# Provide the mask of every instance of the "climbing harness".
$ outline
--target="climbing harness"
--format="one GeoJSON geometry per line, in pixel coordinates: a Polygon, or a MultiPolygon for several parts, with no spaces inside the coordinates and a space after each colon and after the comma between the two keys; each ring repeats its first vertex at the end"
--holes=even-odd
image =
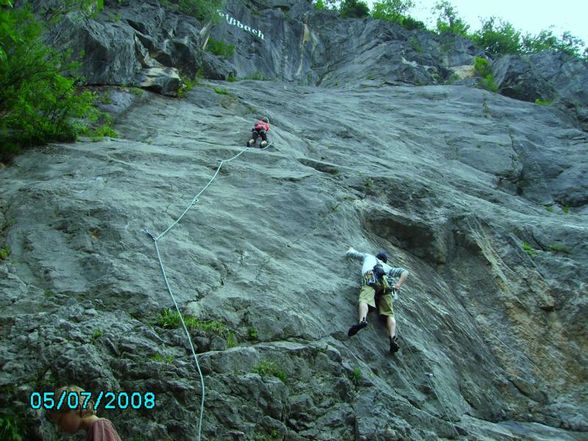
{"type": "MultiPolygon", "coordinates": [[[[172,300],[176,310],[180,318],[181,323],[188,340],[189,344],[200,379],[201,388],[202,392],[199,418],[198,425],[198,441],[201,441],[202,422],[204,410],[205,396],[205,386],[197,355],[190,335],[179,307],[172,291],[161,256],[158,242],[171,230],[178,224],[191,208],[195,206],[199,200],[198,198],[204,193],[217,177],[224,163],[232,161],[240,156],[246,151],[251,149],[247,147],[241,150],[239,153],[228,159],[222,160],[218,160],[219,164],[213,176],[204,187],[192,200],[183,212],[170,226],[157,236],[153,235],[146,227],[142,230],[153,240],[158,260],[165,284],[167,290],[172,300]]],[[[260,150],[267,150],[274,142],[270,142],[268,145],[260,150]]]]}

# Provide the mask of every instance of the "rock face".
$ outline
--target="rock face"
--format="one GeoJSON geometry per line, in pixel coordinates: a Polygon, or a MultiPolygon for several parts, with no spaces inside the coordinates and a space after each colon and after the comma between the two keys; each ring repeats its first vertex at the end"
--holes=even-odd
{"type": "MultiPolygon", "coordinates": [[[[341,19],[331,11],[316,11],[310,2],[295,0],[260,0],[252,1],[230,0],[215,14],[212,27],[193,18],[173,12],[156,0],[127,0],[123,2],[106,0],[102,13],[92,15],[70,12],[48,33],[48,40],[57,47],[70,49],[83,59],[83,73],[89,84],[138,86],[166,95],[176,95],[181,83],[179,74],[192,78],[198,73],[210,79],[225,80],[230,78],[275,79],[303,84],[335,87],[370,80],[378,84],[413,85],[431,85],[453,83],[475,85],[471,77],[474,57],[484,54],[469,41],[450,34],[437,35],[428,31],[408,30],[398,25],[371,19],[341,19]],[[223,42],[236,48],[233,53],[216,56],[202,48],[211,47],[210,39],[223,42]]],[[[585,85],[588,81],[588,64],[560,53],[544,53],[527,56],[504,56],[494,62],[493,69],[500,93],[513,98],[534,102],[538,98],[550,101],[573,118],[579,128],[588,129],[588,97],[585,85]]],[[[58,0],[21,0],[16,4],[30,4],[41,17],[48,18],[63,8],[58,0]]]]}
{"type": "Polygon", "coordinates": [[[588,65],[586,61],[577,60],[563,53],[546,53],[529,55],[527,56],[505,56],[497,60],[493,67],[494,74],[501,94],[514,98],[533,102],[538,99],[553,101],[560,107],[570,112],[578,122],[584,131],[588,130],[588,80],[588,65]]]}
{"type": "MultiPolygon", "coordinates": [[[[45,384],[82,384],[86,389],[157,393],[158,410],[101,412],[114,421],[125,439],[195,439],[201,389],[181,328],[164,327],[160,311],[172,306],[158,267],[153,243],[142,229],[158,233],[167,228],[211,177],[219,160],[234,156],[247,138],[250,125],[259,114],[269,112],[275,146],[264,152],[252,148],[225,166],[197,204],[159,244],[171,286],[184,313],[223,324],[223,332],[191,329],[207,388],[202,439],[367,440],[412,439],[585,439],[588,426],[583,384],[586,379],[586,219],[585,136],[552,109],[460,86],[372,87],[368,84],[343,90],[296,86],[264,80],[198,86],[182,101],[149,94],[117,118],[121,139],[51,146],[27,153],[1,172],[3,236],[12,253],[0,263],[2,406],[24,411],[27,394],[45,384]],[[402,351],[390,356],[384,326],[371,314],[369,327],[350,340],[345,333],[355,319],[360,263],[344,259],[348,245],[370,252],[385,248],[412,274],[395,305],[402,351]],[[355,123],[369,113],[377,130],[364,130],[355,123]]],[[[53,429],[31,417],[29,439],[55,440],[53,429]]]]}
{"type": "Polygon", "coordinates": [[[428,32],[409,31],[397,25],[378,20],[364,19],[342,19],[330,11],[316,12],[309,3],[304,1],[277,1],[254,2],[228,1],[220,22],[211,32],[212,38],[236,45],[236,53],[227,61],[243,78],[259,76],[326,86],[334,86],[365,80],[385,80],[393,83],[422,85],[443,83],[450,77],[450,67],[473,63],[473,56],[481,54],[468,41],[451,36],[440,37],[428,32]],[[259,32],[247,31],[246,26],[259,32]]]}
{"type": "MultiPolygon", "coordinates": [[[[181,100],[147,92],[139,97],[122,89],[112,90],[107,109],[114,114],[120,139],[52,145],[27,152],[0,173],[0,414],[27,415],[20,427],[24,439],[50,441],[60,438],[39,411],[31,409],[29,394],[51,385],[77,384],[88,390],[157,394],[157,408],[99,410],[98,415],[112,419],[124,440],[196,440],[202,389],[185,334],[166,308],[174,308],[162,277],[153,240],[144,232],[162,233],[183,213],[225,160],[240,153],[256,117],[269,115],[273,145],[267,150],[249,149],[222,167],[215,180],[182,219],[158,244],[169,284],[187,321],[206,387],[202,434],[203,440],[389,440],[480,439],[583,440],[588,436],[587,365],[588,261],[587,134],[555,106],[542,106],[464,86],[426,85],[449,68],[466,64],[473,51],[464,43],[432,70],[422,66],[440,57],[427,49],[418,63],[399,66],[393,37],[395,27],[313,14],[306,2],[256,2],[248,16],[235,1],[224,12],[239,19],[243,28],[226,20],[211,32],[214,39],[233,31],[238,52],[227,61],[202,53],[209,69],[242,77],[276,75],[281,81],[202,82],[181,100]],[[393,263],[411,271],[395,305],[401,351],[391,356],[384,324],[371,312],[368,328],[349,339],[346,331],[356,320],[361,262],[344,258],[349,245],[366,252],[388,249],[393,263]],[[384,32],[372,49],[363,45],[364,58],[351,58],[352,47],[345,50],[344,30],[370,35],[384,32]],[[280,50],[287,43],[273,43],[279,36],[310,39],[299,52],[280,50]],[[368,55],[383,54],[371,80],[368,55]],[[319,65],[320,55],[330,54],[329,65],[319,65]]],[[[143,69],[164,69],[180,65],[149,49],[146,55],[162,64],[129,70],[129,82],[143,69]]],[[[134,55],[138,36],[119,39],[134,55]]],[[[138,6],[129,2],[121,14],[128,18],[138,6]]],[[[137,30],[160,44],[155,31],[137,30]]],[[[146,18],[136,22],[136,28],[151,26],[146,18]]]]}
{"type": "MultiPolygon", "coordinates": [[[[173,13],[162,7],[158,1],[151,0],[145,1],[132,0],[127,2],[107,1],[105,9],[97,15],[90,15],[79,12],[71,12],[64,14],[57,24],[49,29],[47,39],[58,48],[71,49],[74,55],[82,59],[82,74],[89,85],[102,85],[137,86],[166,95],[176,95],[181,83],[179,76],[180,71],[192,77],[203,61],[201,26],[195,18],[173,13]]],[[[20,4],[29,4],[40,17],[47,17],[59,10],[61,1],[20,1],[20,4]]]]}

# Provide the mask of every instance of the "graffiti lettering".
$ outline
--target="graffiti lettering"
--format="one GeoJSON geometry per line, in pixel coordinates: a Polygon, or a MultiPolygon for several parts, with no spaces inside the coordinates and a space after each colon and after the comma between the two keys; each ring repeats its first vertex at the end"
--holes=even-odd
{"type": "Polygon", "coordinates": [[[224,17],[229,25],[236,26],[240,29],[242,29],[264,40],[264,34],[260,30],[254,29],[249,26],[245,25],[238,20],[226,13],[218,9],[218,14],[222,17],[224,17]]]}

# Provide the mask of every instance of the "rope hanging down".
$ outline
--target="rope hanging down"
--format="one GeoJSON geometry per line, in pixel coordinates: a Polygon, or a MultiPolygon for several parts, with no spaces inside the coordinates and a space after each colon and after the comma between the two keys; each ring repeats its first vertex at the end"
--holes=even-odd
{"type": "MultiPolygon", "coordinates": [[[[166,287],[173,302],[176,310],[179,315],[182,326],[187,337],[194,360],[200,379],[202,393],[198,426],[198,441],[201,441],[202,422],[204,410],[205,396],[205,387],[203,377],[193,343],[182,314],[177,303],[170,286],[160,252],[158,241],[163,238],[166,234],[176,226],[192,207],[196,205],[198,199],[208,188],[217,177],[224,163],[232,161],[242,155],[246,151],[251,149],[246,147],[233,157],[225,160],[219,160],[219,164],[213,176],[204,187],[192,200],[181,215],[164,231],[156,237],[146,228],[142,230],[153,240],[155,247],[157,256],[166,287]]],[[[265,147],[260,150],[266,150],[274,143],[270,143],[265,147]]]]}

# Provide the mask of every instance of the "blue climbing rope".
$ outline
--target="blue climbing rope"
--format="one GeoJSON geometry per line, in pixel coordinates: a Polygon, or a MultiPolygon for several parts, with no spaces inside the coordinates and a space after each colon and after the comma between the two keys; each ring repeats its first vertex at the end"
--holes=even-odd
{"type": "MultiPolygon", "coordinates": [[[[170,285],[161,256],[158,242],[181,221],[190,209],[196,205],[200,197],[214,181],[218,175],[223,164],[230,162],[242,155],[246,150],[252,150],[247,146],[237,154],[230,158],[225,160],[220,160],[216,171],[212,177],[200,192],[196,194],[190,203],[183,212],[170,226],[157,236],[153,235],[146,227],[142,230],[153,240],[155,247],[158,260],[165,284],[167,290],[173,302],[180,319],[182,326],[187,337],[194,360],[200,379],[201,388],[202,392],[198,425],[198,441],[201,441],[202,422],[204,410],[205,398],[205,386],[197,355],[190,335],[187,327],[170,285]]],[[[269,143],[268,145],[260,150],[267,150],[273,143],[269,143]]]]}

